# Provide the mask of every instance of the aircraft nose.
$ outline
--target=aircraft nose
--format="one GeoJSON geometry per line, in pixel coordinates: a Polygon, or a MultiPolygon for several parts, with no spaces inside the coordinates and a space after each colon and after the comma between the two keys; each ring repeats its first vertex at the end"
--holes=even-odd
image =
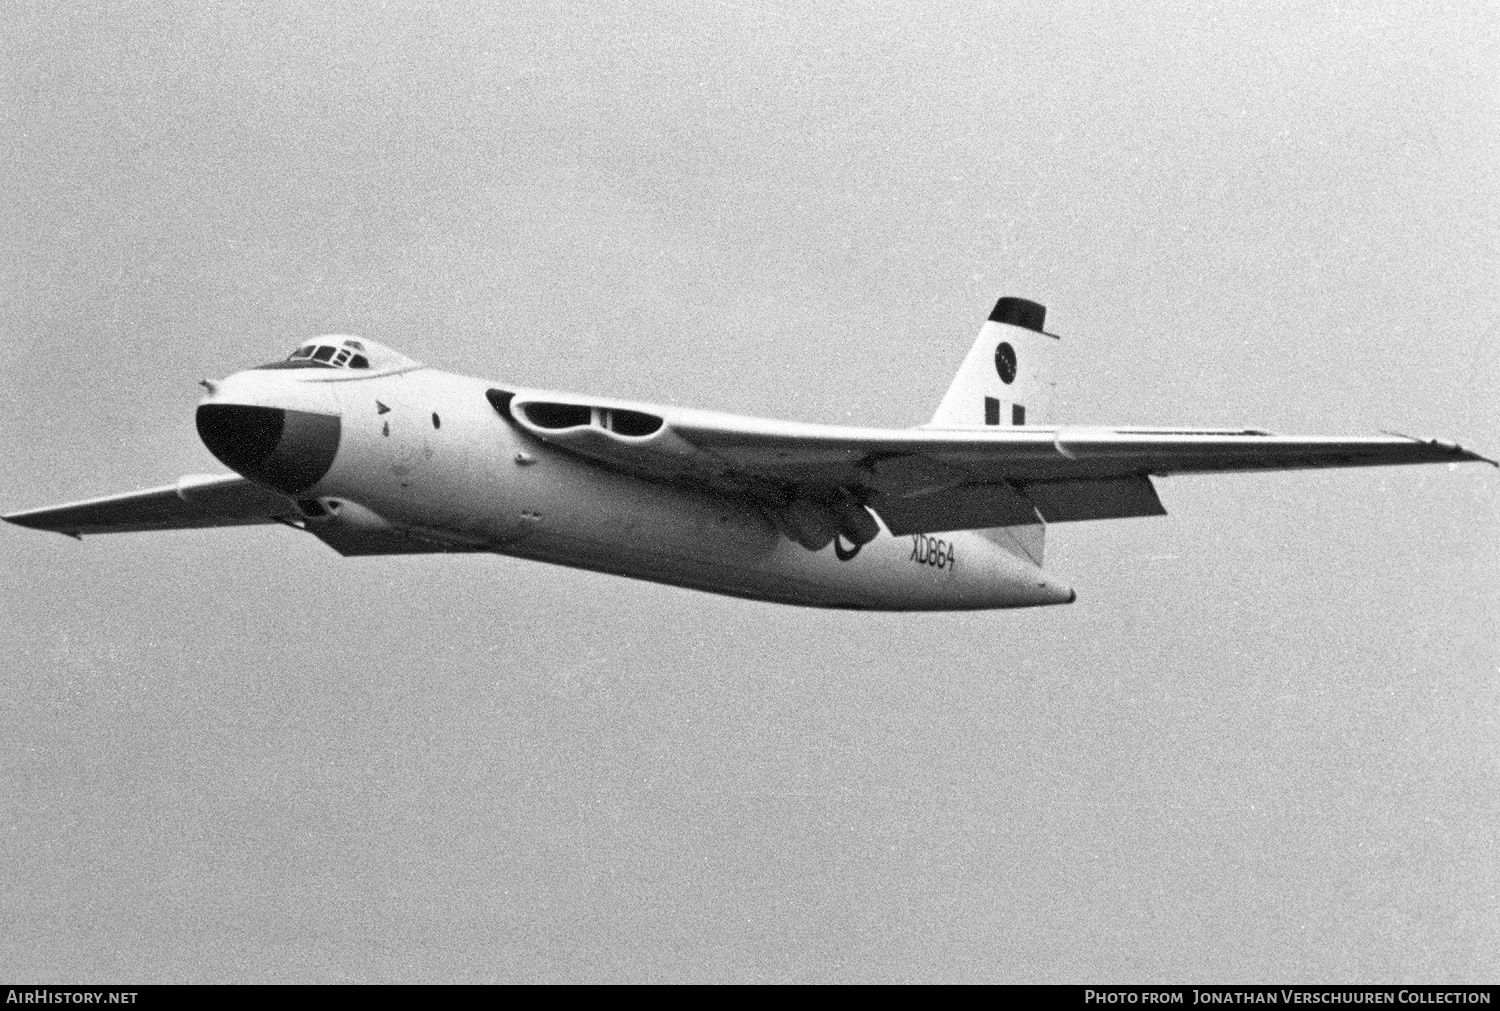
{"type": "Polygon", "coordinates": [[[203,404],[197,408],[196,423],[200,438],[219,460],[244,476],[288,494],[297,494],[315,485],[330,469],[338,449],[341,427],[340,417],[333,415],[270,407],[230,404],[203,404]]]}

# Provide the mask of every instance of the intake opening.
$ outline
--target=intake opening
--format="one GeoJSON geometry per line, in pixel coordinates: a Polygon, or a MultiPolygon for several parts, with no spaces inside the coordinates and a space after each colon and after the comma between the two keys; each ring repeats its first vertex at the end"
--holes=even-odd
{"type": "Polygon", "coordinates": [[[526,419],[539,428],[550,430],[559,430],[590,425],[592,418],[591,407],[578,405],[549,403],[527,403],[522,406],[526,419]]]}
{"type": "Polygon", "coordinates": [[[660,430],[664,422],[660,417],[642,412],[624,409],[609,409],[603,413],[606,420],[606,425],[609,430],[628,437],[642,437],[651,435],[660,430]]]}

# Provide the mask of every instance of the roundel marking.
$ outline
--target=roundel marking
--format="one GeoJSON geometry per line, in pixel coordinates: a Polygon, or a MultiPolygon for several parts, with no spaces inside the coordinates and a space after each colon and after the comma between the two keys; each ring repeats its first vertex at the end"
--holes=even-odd
{"type": "Polygon", "coordinates": [[[1003,383],[1009,385],[1015,380],[1017,373],[1017,357],[1014,348],[1007,342],[1002,342],[997,346],[995,354],[995,364],[996,370],[1003,383]]]}

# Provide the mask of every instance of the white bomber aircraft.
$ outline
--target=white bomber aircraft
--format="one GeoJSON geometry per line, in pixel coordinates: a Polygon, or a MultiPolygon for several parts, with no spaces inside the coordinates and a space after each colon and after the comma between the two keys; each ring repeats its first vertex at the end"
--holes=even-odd
{"type": "Polygon", "coordinates": [[[1010,296],[999,300],[928,425],[896,430],[794,423],[523,388],[433,370],[371,340],[335,335],[309,339],[283,360],[208,383],[196,415],[198,432],[210,451],[237,474],[188,475],[169,486],[6,515],[10,523],[72,535],[278,522],[307,531],[346,556],[434,552],[493,552],[754,599],[822,607],[885,610],[987,609],[1071,603],[1077,594],[1042,568],[1045,527],[1051,523],[1166,514],[1150,478],[1178,474],[1485,460],[1455,444],[1402,437],[1286,437],[1259,430],[1062,427],[1036,423],[1046,409],[1057,337],[1044,332],[1045,307],[1010,296]]]}

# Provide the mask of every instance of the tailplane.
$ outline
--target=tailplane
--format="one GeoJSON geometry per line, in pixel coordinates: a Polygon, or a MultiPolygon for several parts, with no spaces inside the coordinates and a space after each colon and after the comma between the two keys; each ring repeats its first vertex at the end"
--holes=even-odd
{"type": "Polygon", "coordinates": [[[977,531],[980,535],[1010,553],[1030,562],[1039,568],[1043,566],[1046,529],[1045,524],[1039,520],[1035,524],[982,529],[977,531]]]}
{"type": "Polygon", "coordinates": [[[1043,331],[1046,309],[1038,303],[1015,297],[1000,297],[929,424],[929,428],[1012,427],[1045,422],[1054,383],[1052,374],[1058,338],[1043,331]]]}

